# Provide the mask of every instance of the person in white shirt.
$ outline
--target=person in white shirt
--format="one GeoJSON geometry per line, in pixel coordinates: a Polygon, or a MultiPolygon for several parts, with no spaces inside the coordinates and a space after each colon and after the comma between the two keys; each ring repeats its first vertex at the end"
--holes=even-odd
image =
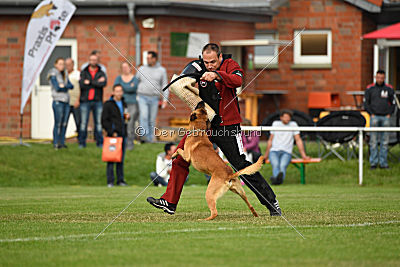
{"type": "MultiPolygon", "coordinates": [[[[306,154],[302,140],[299,131],[271,131],[266,150],[265,155],[266,160],[269,158],[272,168],[273,175],[271,178],[271,184],[278,185],[283,183],[286,174],[286,170],[291,160],[294,141],[296,141],[296,144],[303,159],[311,159],[306,154]]],[[[293,115],[290,110],[282,110],[280,114],[280,121],[274,121],[272,125],[274,127],[298,127],[298,125],[295,121],[291,121],[293,115]]]]}
{"type": "Polygon", "coordinates": [[[65,65],[67,70],[69,79],[72,84],[74,87],[73,89],[69,91],[70,97],[70,111],[73,115],[76,126],[76,131],[78,134],[78,141],[79,139],[79,133],[81,118],[79,106],[80,88],[79,82],[80,78],[80,71],[75,69],[74,68],[74,60],[71,58],[67,58],[65,61],[65,65]]]}
{"type": "Polygon", "coordinates": [[[167,143],[164,147],[164,152],[162,152],[157,155],[156,166],[156,172],[151,172],[150,174],[150,178],[153,182],[155,186],[167,186],[169,178],[170,178],[170,173],[172,166],[172,156],[176,149],[176,145],[173,143],[167,143]]]}

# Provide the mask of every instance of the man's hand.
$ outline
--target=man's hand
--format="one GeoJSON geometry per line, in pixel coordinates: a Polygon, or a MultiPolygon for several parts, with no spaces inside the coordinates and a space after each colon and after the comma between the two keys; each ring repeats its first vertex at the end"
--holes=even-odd
{"type": "Polygon", "coordinates": [[[84,84],[89,85],[90,83],[90,82],[87,78],[85,81],[84,79],[84,84]]]}
{"type": "Polygon", "coordinates": [[[74,108],[78,108],[80,104],[79,99],[77,99],[74,104],[74,106],[73,104],[74,108]]]}
{"type": "Polygon", "coordinates": [[[214,72],[205,72],[200,79],[200,80],[204,80],[210,82],[211,82],[218,78],[218,75],[214,72]]]}
{"type": "Polygon", "coordinates": [[[167,105],[167,101],[164,100],[161,105],[161,109],[165,109],[167,105]]]}
{"type": "Polygon", "coordinates": [[[115,137],[117,137],[118,136],[116,132],[114,132],[112,136],[115,137]]]}
{"type": "Polygon", "coordinates": [[[309,160],[312,158],[309,156],[305,155],[301,158],[304,160],[309,160]]]}
{"type": "Polygon", "coordinates": [[[105,81],[105,77],[104,76],[100,78],[99,78],[98,82],[104,82],[105,81]]]}
{"type": "Polygon", "coordinates": [[[389,114],[385,116],[388,118],[390,118],[390,114],[389,114]]]}

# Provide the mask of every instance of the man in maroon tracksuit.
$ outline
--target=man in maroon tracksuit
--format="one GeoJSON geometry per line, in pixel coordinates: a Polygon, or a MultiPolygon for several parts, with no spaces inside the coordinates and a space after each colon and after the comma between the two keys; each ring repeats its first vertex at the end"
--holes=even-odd
{"type": "MultiPolygon", "coordinates": [[[[211,130],[209,136],[210,141],[214,143],[219,147],[235,170],[240,170],[252,164],[246,161],[242,143],[240,126],[241,120],[238,102],[236,95],[236,88],[242,85],[243,72],[239,65],[228,55],[223,55],[216,44],[210,43],[205,46],[202,51],[203,61],[207,71],[202,76],[198,84],[201,99],[207,103],[217,114],[211,122],[211,130]]],[[[180,155],[172,163],[172,167],[166,192],[159,200],[148,196],[147,201],[155,207],[161,209],[170,214],[174,214],[182,191],[182,189],[189,172],[189,163],[184,160],[180,155]]],[[[269,209],[271,216],[281,216],[281,210],[275,195],[271,188],[259,172],[252,175],[246,175],[242,178],[245,183],[256,195],[261,203],[269,209]]],[[[186,139],[185,135],[176,148],[183,148],[186,139]]]]}

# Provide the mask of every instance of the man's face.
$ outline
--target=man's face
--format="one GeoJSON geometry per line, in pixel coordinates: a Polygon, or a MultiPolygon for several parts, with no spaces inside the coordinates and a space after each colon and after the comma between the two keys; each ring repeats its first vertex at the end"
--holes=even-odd
{"type": "Polygon", "coordinates": [[[202,57],[203,55],[203,61],[208,71],[215,71],[220,67],[222,60],[222,55],[221,53],[219,57],[215,51],[204,51],[202,57]]]}
{"type": "Polygon", "coordinates": [[[96,67],[96,66],[98,62],[98,57],[95,55],[91,55],[89,58],[89,63],[92,67],[96,67]]]}
{"type": "Polygon", "coordinates": [[[72,72],[74,67],[74,63],[72,59],[66,59],[65,62],[65,66],[69,74],[70,73],[72,72]]]}
{"type": "Polygon", "coordinates": [[[285,115],[284,113],[281,117],[280,115],[280,119],[284,124],[288,124],[291,120],[291,116],[290,115],[285,113],[285,115]]]}
{"type": "Polygon", "coordinates": [[[154,66],[156,64],[157,60],[157,59],[150,54],[148,54],[147,57],[147,62],[149,66],[154,66]]]}
{"type": "Polygon", "coordinates": [[[176,150],[176,146],[174,145],[173,144],[170,148],[170,150],[168,150],[168,155],[171,156],[172,156],[175,150],[176,150]]]}
{"type": "Polygon", "coordinates": [[[380,73],[378,73],[378,75],[377,73],[375,77],[376,79],[376,83],[380,85],[384,83],[385,77],[385,75],[380,73]]]}
{"type": "Polygon", "coordinates": [[[114,99],[118,101],[121,100],[121,99],[123,95],[123,90],[122,86],[119,86],[115,87],[113,91],[114,99]]]}

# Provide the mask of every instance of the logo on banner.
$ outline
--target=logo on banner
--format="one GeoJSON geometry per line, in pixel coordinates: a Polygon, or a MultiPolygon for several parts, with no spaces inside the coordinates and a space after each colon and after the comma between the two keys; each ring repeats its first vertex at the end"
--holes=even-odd
{"type": "MultiPolygon", "coordinates": [[[[52,45],[56,38],[56,32],[61,29],[61,22],[65,21],[69,14],[67,11],[63,11],[59,17],[50,20],[49,25],[42,26],[42,29],[38,31],[37,38],[36,36],[35,41],[32,46],[28,51],[28,55],[35,59],[36,52],[40,50],[43,42],[46,42],[52,45]]],[[[45,17],[43,16],[50,17],[55,14],[50,12],[52,10],[57,10],[57,6],[53,3],[45,5],[40,8],[32,14],[32,19],[39,19],[45,17]]]]}

